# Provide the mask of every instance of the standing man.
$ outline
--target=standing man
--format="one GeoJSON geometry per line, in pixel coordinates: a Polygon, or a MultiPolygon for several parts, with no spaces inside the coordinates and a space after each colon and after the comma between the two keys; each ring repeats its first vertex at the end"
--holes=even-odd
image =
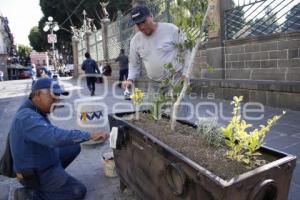
{"type": "Polygon", "coordinates": [[[82,64],[82,70],[85,71],[87,84],[88,88],[92,97],[93,96],[95,95],[95,84],[97,76],[96,74],[100,74],[100,71],[97,64],[95,60],[91,58],[90,54],[87,51],[85,54],[86,59],[82,64]]]}
{"type": "Polygon", "coordinates": [[[118,85],[121,89],[121,85],[124,80],[127,80],[128,76],[128,65],[129,61],[127,56],[125,55],[125,51],[126,50],[122,49],[121,48],[119,56],[117,57],[115,61],[118,62],[119,62],[119,83],[118,85]]]}
{"type": "Polygon", "coordinates": [[[54,106],[59,100],[59,95],[67,95],[68,93],[61,88],[56,82],[49,78],[41,78],[36,81],[32,87],[32,91],[29,98],[18,110],[10,128],[9,138],[14,170],[19,181],[25,188],[19,188],[14,192],[14,200],[23,199],[29,200],[60,199],[69,200],[78,199],[84,199],[86,192],[86,187],[80,182],[67,173],[65,169],[77,156],[80,152],[80,147],[79,143],[89,140],[98,140],[105,139],[109,136],[105,133],[101,132],[90,133],[78,130],[66,130],[53,126],[46,115],[53,111],[54,106]]]}
{"type": "Polygon", "coordinates": [[[31,76],[33,83],[35,81],[37,76],[36,66],[37,65],[33,64],[31,66],[31,76]]]}
{"type": "Polygon", "coordinates": [[[134,82],[140,74],[141,64],[140,60],[144,64],[148,78],[151,80],[150,84],[159,85],[159,83],[165,79],[168,73],[164,67],[165,64],[171,63],[175,69],[177,73],[179,78],[185,73],[183,67],[178,58],[179,51],[175,44],[183,43],[183,38],[178,27],[173,24],[169,23],[154,22],[153,18],[148,8],[144,5],[139,5],[134,7],[131,13],[131,19],[132,25],[136,25],[137,29],[139,30],[132,39],[130,44],[129,65],[129,72],[128,79],[122,83],[125,88],[126,88],[134,82]]]}
{"type": "Polygon", "coordinates": [[[4,75],[3,71],[0,70],[0,81],[3,82],[4,80],[4,75]]]}

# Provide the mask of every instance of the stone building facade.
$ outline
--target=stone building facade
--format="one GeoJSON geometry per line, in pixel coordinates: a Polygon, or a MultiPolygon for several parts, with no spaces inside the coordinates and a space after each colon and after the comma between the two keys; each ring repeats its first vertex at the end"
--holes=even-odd
{"type": "Polygon", "coordinates": [[[13,36],[11,32],[9,27],[9,23],[8,19],[0,14],[0,70],[4,72],[4,79],[7,79],[7,64],[10,59],[10,57],[14,55],[16,53],[15,49],[13,36]]]}

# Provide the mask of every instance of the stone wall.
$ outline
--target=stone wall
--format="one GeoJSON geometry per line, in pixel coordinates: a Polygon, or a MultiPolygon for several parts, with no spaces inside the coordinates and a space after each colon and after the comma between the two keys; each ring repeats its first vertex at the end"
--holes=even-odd
{"type": "Polygon", "coordinates": [[[193,79],[215,79],[238,80],[263,80],[286,81],[300,81],[300,32],[295,32],[293,33],[285,33],[248,39],[233,40],[225,42],[224,47],[211,47],[206,44],[199,49],[196,59],[196,65],[193,72],[193,79]],[[213,71],[209,70],[209,66],[213,68],[213,71]]]}
{"type": "Polygon", "coordinates": [[[204,45],[199,50],[197,53],[195,60],[195,64],[191,77],[193,79],[224,79],[224,67],[223,63],[224,49],[223,47],[211,47],[211,48],[204,45]]]}
{"type": "Polygon", "coordinates": [[[225,99],[231,101],[234,96],[244,96],[244,102],[258,102],[264,105],[286,109],[296,110],[300,111],[300,82],[261,81],[247,80],[217,80],[204,79],[200,80],[193,80],[191,85],[192,91],[204,97],[213,96],[218,99],[225,99]]]}
{"type": "Polygon", "coordinates": [[[198,52],[195,63],[196,65],[193,71],[192,78],[192,88],[194,92],[203,95],[203,93],[212,93],[218,98],[232,100],[233,96],[244,96],[245,101],[259,102],[265,105],[295,110],[300,110],[299,104],[300,98],[300,32],[284,33],[248,39],[225,41],[224,45],[214,46],[207,44],[202,45],[198,52]],[[209,70],[210,66],[214,70],[209,70]]]}
{"type": "Polygon", "coordinates": [[[269,36],[259,37],[251,39],[245,39],[229,41],[226,42],[224,50],[225,58],[225,79],[260,80],[292,81],[300,81],[300,32],[280,34],[269,36]]]}

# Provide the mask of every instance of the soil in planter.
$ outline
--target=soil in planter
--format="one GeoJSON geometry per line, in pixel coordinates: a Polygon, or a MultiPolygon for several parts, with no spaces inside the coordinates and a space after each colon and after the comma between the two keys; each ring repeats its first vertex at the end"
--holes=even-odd
{"type": "MultiPolygon", "coordinates": [[[[227,158],[226,155],[226,150],[227,150],[225,146],[218,147],[210,146],[200,137],[195,135],[195,128],[190,126],[178,123],[177,125],[176,132],[172,132],[170,128],[170,121],[167,119],[163,119],[156,121],[150,118],[149,114],[144,113],[140,113],[138,121],[137,119],[129,121],[136,126],[146,131],[176,150],[177,151],[183,154],[203,167],[216,174],[221,178],[225,180],[232,178],[251,170],[247,165],[238,162],[227,158]]],[[[264,154],[258,158],[261,160],[265,160],[267,163],[275,160],[279,158],[264,154]]]]}

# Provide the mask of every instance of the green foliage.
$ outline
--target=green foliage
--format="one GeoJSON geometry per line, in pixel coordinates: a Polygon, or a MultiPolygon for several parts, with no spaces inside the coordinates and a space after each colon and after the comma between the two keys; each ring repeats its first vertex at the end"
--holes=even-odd
{"type": "Polygon", "coordinates": [[[160,119],[166,105],[169,99],[167,94],[165,93],[161,93],[154,95],[150,95],[148,96],[148,100],[150,103],[150,107],[149,109],[152,119],[157,120],[159,120],[160,119]]]}
{"type": "MultiPolygon", "coordinates": [[[[208,21],[207,26],[204,30],[204,34],[200,35],[200,29],[202,25],[205,14],[205,12],[208,7],[208,0],[201,1],[197,0],[174,0],[171,6],[171,13],[173,13],[173,21],[185,35],[185,39],[183,43],[175,44],[179,51],[178,59],[183,65],[184,61],[184,56],[187,50],[191,51],[194,47],[196,43],[198,37],[204,37],[207,33],[207,29],[215,29],[216,25],[214,21],[208,21]]],[[[212,73],[216,70],[210,66],[207,67],[208,72],[212,73]]]]}
{"type": "Polygon", "coordinates": [[[24,45],[18,45],[17,53],[19,57],[19,61],[21,65],[27,66],[30,60],[30,54],[32,50],[32,48],[28,46],[24,45]]]}
{"type": "MultiPolygon", "coordinates": [[[[240,110],[240,103],[243,99],[243,96],[237,97],[235,96],[232,102],[234,106],[233,112],[233,116],[231,121],[226,127],[222,129],[225,139],[225,143],[229,148],[226,154],[230,158],[246,164],[252,166],[259,165],[264,162],[255,158],[255,156],[261,155],[258,151],[264,143],[264,139],[267,133],[270,129],[283,115],[277,116],[277,115],[272,118],[268,120],[267,125],[261,125],[261,129],[256,129],[249,133],[245,130],[253,126],[251,124],[247,124],[244,120],[241,119],[240,110]]],[[[282,113],[285,114],[285,112],[282,113]]]]}
{"type": "Polygon", "coordinates": [[[197,127],[197,131],[195,134],[196,136],[200,136],[202,138],[206,140],[209,145],[219,147],[217,146],[221,146],[224,141],[224,138],[223,133],[221,129],[221,127],[215,119],[201,119],[196,123],[197,127]]]}
{"type": "Polygon", "coordinates": [[[205,11],[208,5],[208,1],[206,0],[202,1],[196,0],[174,0],[171,6],[171,11],[173,20],[176,25],[182,30],[183,30],[186,35],[186,43],[188,43],[184,45],[190,49],[194,46],[196,42],[196,38],[198,37],[197,33],[199,33],[203,18],[204,18],[205,11]]]}
{"type": "Polygon", "coordinates": [[[211,66],[209,66],[207,67],[208,71],[208,72],[212,73],[215,72],[215,68],[211,66]]]}
{"type": "MultiPolygon", "coordinates": [[[[102,12],[102,8],[99,2],[108,2],[105,0],[97,1],[91,0],[87,0],[83,1],[79,0],[50,0],[40,0],[41,9],[44,15],[45,16],[40,19],[38,27],[41,31],[41,38],[44,46],[43,51],[50,48],[50,44],[47,43],[47,33],[43,32],[42,30],[46,21],[49,16],[53,17],[54,21],[57,21],[61,29],[57,33],[58,43],[55,45],[58,50],[62,52],[65,49],[69,49],[69,54],[71,51],[71,40],[72,36],[70,26],[82,27],[83,19],[83,10],[85,9],[87,13],[87,17],[94,19],[94,22],[97,28],[101,28],[101,19],[104,15],[102,12]]],[[[107,7],[108,12],[112,21],[116,18],[117,12],[120,9],[123,13],[127,13],[131,7],[131,0],[112,0],[107,7]]]]}
{"type": "Polygon", "coordinates": [[[18,45],[18,56],[21,57],[25,57],[23,58],[28,57],[29,57],[32,50],[32,48],[28,46],[24,45],[18,45]]]}
{"type": "Polygon", "coordinates": [[[155,120],[159,120],[160,119],[162,114],[168,106],[168,105],[172,105],[180,92],[182,87],[181,81],[179,81],[179,85],[175,80],[176,72],[171,63],[164,66],[168,72],[168,74],[167,78],[162,81],[159,87],[158,92],[158,93],[151,94],[147,94],[147,98],[144,98],[144,94],[142,90],[135,88],[133,93],[130,97],[133,101],[133,103],[136,107],[141,105],[143,100],[145,100],[150,103],[149,104],[149,109],[151,117],[155,120]]]}
{"type": "Polygon", "coordinates": [[[130,97],[133,101],[134,105],[137,106],[141,105],[144,95],[144,93],[142,92],[143,91],[137,88],[135,88],[133,93],[130,97]]]}
{"type": "Polygon", "coordinates": [[[43,35],[42,34],[41,30],[36,26],[32,28],[28,37],[30,42],[30,44],[35,51],[39,52],[46,51],[47,47],[47,42],[43,35]]]}
{"type": "Polygon", "coordinates": [[[167,77],[161,82],[160,87],[160,91],[163,92],[164,92],[165,89],[163,88],[168,88],[169,91],[167,95],[168,95],[169,99],[168,97],[167,100],[171,100],[173,103],[177,98],[178,96],[181,91],[183,86],[183,82],[179,76],[175,69],[171,63],[167,63],[169,64],[165,64],[164,67],[165,68],[167,73],[167,77]]]}
{"type": "Polygon", "coordinates": [[[150,104],[150,113],[153,119],[156,120],[160,119],[163,112],[165,112],[167,108],[172,107],[179,94],[180,93],[183,86],[183,82],[178,75],[175,69],[171,63],[164,65],[165,71],[166,69],[167,74],[166,78],[161,82],[158,91],[158,93],[154,94],[148,94],[148,98],[147,100],[150,104]]]}

